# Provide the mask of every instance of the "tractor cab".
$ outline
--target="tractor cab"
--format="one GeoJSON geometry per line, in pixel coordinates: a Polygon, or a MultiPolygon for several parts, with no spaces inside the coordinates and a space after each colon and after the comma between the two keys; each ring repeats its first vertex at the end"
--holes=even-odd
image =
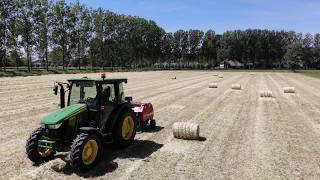
{"type": "MultiPolygon", "coordinates": [[[[127,78],[110,78],[106,79],[104,74],[101,79],[94,79],[86,77],[75,79],[69,79],[67,83],[56,82],[56,83],[53,89],[55,94],[57,95],[60,86],[60,104],[61,108],[64,108],[66,103],[65,100],[65,93],[68,92],[67,97],[67,106],[79,103],[84,103],[96,108],[99,103],[111,102],[116,104],[120,104],[125,102],[124,92],[123,87],[123,83],[127,83],[127,78]]],[[[131,98],[129,97],[126,99],[130,100],[131,98]]]]}
{"type": "Polygon", "coordinates": [[[129,97],[125,98],[124,94],[123,85],[125,83],[127,83],[127,79],[123,78],[110,78],[106,79],[102,74],[102,78],[96,79],[91,79],[86,77],[78,79],[69,79],[69,92],[67,102],[67,106],[71,106],[77,104],[84,104],[87,106],[89,119],[91,119],[92,123],[98,123],[97,126],[102,130],[107,130],[106,124],[112,112],[118,107],[124,104],[130,107],[130,100],[133,98],[129,97]]]}
{"type": "Polygon", "coordinates": [[[123,87],[123,83],[127,83],[127,79],[96,79],[83,78],[79,79],[72,79],[68,80],[70,87],[69,85],[68,105],[71,105],[79,103],[85,103],[94,109],[98,109],[99,105],[103,105],[107,103],[111,103],[116,105],[125,102],[123,87]]]}
{"type": "Polygon", "coordinates": [[[85,77],[81,78],[69,79],[67,83],[56,82],[56,84],[54,87],[54,92],[56,96],[60,86],[60,109],[74,109],[74,107],[78,107],[80,112],[84,108],[88,110],[79,117],[82,119],[79,124],[86,124],[88,119],[91,126],[95,126],[102,131],[107,130],[108,126],[106,124],[112,112],[123,105],[126,105],[127,109],[132,106],[131,102],[132,98],[127,96],[125,99],[124,93],[123,84],[128,82],[126,78],[106,78],[104,73],[103,75],[102,73],[101,78],[91,78],[85,77]],[[82,116],[88,116],[87,118],[82,116]]]}

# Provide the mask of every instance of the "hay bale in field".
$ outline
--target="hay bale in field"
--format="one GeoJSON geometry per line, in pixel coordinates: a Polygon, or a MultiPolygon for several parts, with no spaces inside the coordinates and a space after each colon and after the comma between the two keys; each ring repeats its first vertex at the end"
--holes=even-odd
{"type": "Polygon", "coordinates": [[[241,84],[232,84],[232,89],[239,90],[241,90],[241,84]]]}
{"type": "Polygon", "coordinates": [[[266,91],[260,91],[260,97],[273,97],[273,95],[272,91],[268,90],[264,90],[266,91]]]}
{"type": "Polygon", "coordinates": [[[209,86],[209,88],[218,88],[218,84],[216,83],[210,83],[209,86]]]}
{"type": "Polygon", "coordinates": [[[218,75],[218,78],[223,78],[223,75],[218,75]]]}
{"type": "Polygon", "coordinates": [[[248,75],[255,75],[255,73],[251,73],[248,75]]]}
{"type": "Polygon", "coordinates": [[[295,88],[293,87],[284,87],[284,93],[295,93],[295,88]]]}
{"type": "Polygon", "coordinates": [[[173,124],[173,135],[175,138],[191,140],[195,140],[199,139],[199,133],[200,129],[198,124],[185,122],[177,122],[173,124]]]}

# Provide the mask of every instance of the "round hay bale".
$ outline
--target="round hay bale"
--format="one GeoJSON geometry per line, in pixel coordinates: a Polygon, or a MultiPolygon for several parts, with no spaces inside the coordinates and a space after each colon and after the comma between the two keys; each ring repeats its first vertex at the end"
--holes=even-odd
{"type": "Polygon", "coordinates": [[[241,90],[241,84],[232,84],[232,89],[239,90],[241,90]]]}
{"type": "Polygon", "coordinates": [[[185,122],[177,122],[173,124],[173,136],[176,138],[182,139],[193,140],[199,139],[199,133],[200,129],[198,124],[185,122]]]}
{"type": "Polygon", "coordinates": [[[214,74],[213,76],[218,76],[218,74],[214,74]]]}
{"type": "Polygon", "coordinates": [[[255,75],[255,73],[251,73],[248,75],[255,75]]]}
{"type": "Polygon", "coordinates": [[[218,88],[218,84],[216,83],[210,83],[209,86],[209,88],[218,88]]]}
{"type": "Polygon", "coordinates": [[[260,91],[260,97],[273,97],[273,95],[272,91],[268,90],[264,90],[266,91],[260,91]]]}
{"type": "Polygon", "coordinates": [[[223,78],[223,76],[222,75],[218,75],[218,78],[223,78]]]}
{"type": "Polygon", "coordinates": [[[284,89],[284,93],[295,93],[295,88],[293,87],[285,87],[284,89]]]}

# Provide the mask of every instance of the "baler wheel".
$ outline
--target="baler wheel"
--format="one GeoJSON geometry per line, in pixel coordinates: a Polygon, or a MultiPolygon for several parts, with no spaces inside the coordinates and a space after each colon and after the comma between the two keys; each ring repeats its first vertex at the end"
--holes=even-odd
{"type": "Polygon", "coordinates": [[[153,119],[151,119],[149,123],[149,128],[154,129],[156,126],[156,121],[153,119]]]}

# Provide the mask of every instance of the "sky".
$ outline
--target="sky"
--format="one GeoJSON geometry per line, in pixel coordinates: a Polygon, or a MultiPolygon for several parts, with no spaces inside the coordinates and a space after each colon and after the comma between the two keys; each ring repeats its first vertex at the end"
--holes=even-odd
{"type": "MultiPolygon", "coordinates": [[[[293,31],[306,33],[308,32],[313,34],[320,33],[320,0],[80,0],[80,2],[94,9],[100,7],[117,13],[142,17],[149,20],[153,20],[160,26],[169,32],[173,32],[179,29],[189,30],[190,29],[199,29],[204,31],[212,29],[221,34],[227,30],[244,29],[252,28],[293,31]]],[[[66,0],[70,3],[73,3],[77,0],[66,0]]]]}

